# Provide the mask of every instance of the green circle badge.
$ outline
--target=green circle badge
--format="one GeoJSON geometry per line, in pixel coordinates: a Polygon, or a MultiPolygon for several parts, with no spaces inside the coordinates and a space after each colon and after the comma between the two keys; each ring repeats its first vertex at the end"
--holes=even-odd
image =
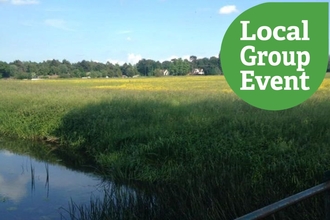
{"type": "Polygon", "coordinates": [[[251,105],[261,109],[270,110],[283,110],[299,105],[313,95],[317,90],[325,77],[328,61],[328,3],[322,2],[312,3],[300,2],[298,3],[265,3],[254,7],[244,12],[233,21],[224,36],[221,48],[221,63],[226,80],[232,89],[238,96],[251,105]]]}

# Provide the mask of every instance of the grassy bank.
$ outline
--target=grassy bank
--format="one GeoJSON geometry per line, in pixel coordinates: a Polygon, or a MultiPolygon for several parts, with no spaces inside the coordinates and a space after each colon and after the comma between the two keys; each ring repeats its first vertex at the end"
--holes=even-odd
{"type": "MultiPolygon", "coordinates": [[[[59,139],[61,145],[60,149],[69,155],[83,158],[83,163],[92,162],[103,172],[118,180],[136,180],[157,186],[154,190],[164,208],[171,206],[170,214],[184,218],[208,218],[232,219],[319,183],[322,178],[323,172],[330,169],[330,119],[329,115],[330,103],[330,77],[326,78],[317,93],[301,105],[284,111],[263,111],[250,106],[242,101],[231,91],[223,77],[219,76],[208,77],[182,77],[129,79],[77,80],[0,81],[2,92],[0,99],[0,132],[6,135],[30,139],[59,139]]],[[[322,201],[318,197],[277,215],[282,219],[319,219],[324,215],[322,201]]]]}

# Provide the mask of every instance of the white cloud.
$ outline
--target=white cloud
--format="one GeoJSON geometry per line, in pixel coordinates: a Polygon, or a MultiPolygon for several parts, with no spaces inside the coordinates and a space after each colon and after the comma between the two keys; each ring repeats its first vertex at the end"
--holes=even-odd
{"type": "Polygon", "coordinates": [[[134,65],[135,64],[140,60],[142,59],[142,56],[138,54],[136,55],[132,53],[128,54],[127,62],[128,61],[130,63],[134,65]]]}
{"type": "Polygon", "coordinates": [[[173,55],[164,60],[171,61],[173,59],[178,59],[180,57],[173,55]]]}
{"type": "Polygon", "coordinates": [[[131,41],[132,40],[131,37],[127,37],[126,39],[127,41],[131,41]]]}
{"type": "Polygon", "coordinates": [[[127,57],[126,61],[114,59],[110,59],[112,58],[106,60],[106,62],[111,62],[109,63],[123,65],[125,63],[129,63],[133,65],[134,65],[139,62],[142,58],[143,57],[139,54],[129,53],[127,56],[127,57]]]}
{"type": "Polygon", "coordinates": [[[44,25],[45,24],[48,26],[64,30],[71,30],[72,32],[72,29],[68,28],[65,21],[61,19],[48,19],[44,21],[44,25]]]}
{"type": "Polygon", "coordinates": [[[190,60],[190,55],[183,55],[185,56],[181,57],[183,60],[188,59],[186,60],[190,60]]]}
{"type": "Polygon", "coordinates": [[[15,5],[28,5],[35,4],[39,4],[39,1],[35,0],[11,0],[11,3],[15,5]]]}
{"type": "Polygon", "coordinates": [[[7,157],[11,156],[16,155],[11,152],[6,150],[4,150],[0,152],[3,153],[4,156],[9,156],[7,157]]]}
{"type": "Polygon", "coordinates": [[[228,5],[221,7],[219,10],[219,14],[229,14],[233,13],[238,12],[237,7],[236,9],[236,5],[228,5]]]}
{"type": "Polygon", "coordinates": [[[123,61],[111,59],[109,59],[106,61],[115,65],[116,64],[122,65],[126,62],[123,61]]]}
{"type": "Polygon", "coordinates": [[[180,56],[173,55],[165,59],[161,60],[160,61],[160,62],[167,61],[171,61],[173,59],[177,59],[181,58],[183,60],[187,59],[188,61],[190,59],[190,55],[186,55],[180,56]]]}
{"type": "Polygon", "coordinates": [[[26,185],[29,181],[29,178],[25,175],[19,175],[14,178],[4,178],[6,177],[0,175],[0,184],[1,186],[0,191],[0,195],[4,195],[5,199],[7,196],[8,198],[16,203],[19,203],[23,197],[27,195],[26,185]]]}

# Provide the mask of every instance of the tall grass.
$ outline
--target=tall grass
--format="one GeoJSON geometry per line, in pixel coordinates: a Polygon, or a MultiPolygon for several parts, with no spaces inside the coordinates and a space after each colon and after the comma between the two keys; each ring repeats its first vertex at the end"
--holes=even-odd
{"type": "MultiPolygon", "coordinates": [[[[61,152],[65,152],[67,156],[82,158],[79,163],[92,163],[103,174],[120,181],[140,182],[149,184],[160,208],[147,210],[148,215],[168,217],[178,216],[182,219],[232,219],[319,183],[322,179],[323,172],[329,169],[330,162],[330,120],[329,116],[330,102],[330,79],[326,78],[316,94],[301,105],[282,111],[263,111],[248,105],[231,92],[223,77],[184,77],[96,80],[49,80],[33,82],[29,81],[0,81],[0,85],[5,91],[0,100],[0,133],[31,139],[59,140],[61,152]],[[164,209],[169,210],[169,215],[162,213],[164,209]]],[[[274,216],[281,219],[320,219],[324,214],[322,202],[318,197],[274,216]]],[[[78,213],[86,217],[104,213],[104,208],[114,207],[105,197],[103,203],[98,200],[90,206],[89,210],[75,205],[71,206],[71,213],[78,213]]],[[[127,210],[140,210],[139,204],[132,203],[127,210]]],[[[112,209],[114,213],[125,212],[126,208],[120,211],[112,209]]]]}
{"type": "Polygon", "coordinates": [[[64,217],[68,212],[70,219],[88,220],[86,219],[153,219],[157,219],[162,218],[163,214],[165,214],[165,210],[160,208],[154,198],[155,197],[135,192],[125,187],[119,186],[119,187],[111,184],[110,186],[104,188],[104,196],[101,198],[92,196],[89,204],[81,205],[72,200],[69,203],[68,208],[61,208],[61,216],[64,217]]]}

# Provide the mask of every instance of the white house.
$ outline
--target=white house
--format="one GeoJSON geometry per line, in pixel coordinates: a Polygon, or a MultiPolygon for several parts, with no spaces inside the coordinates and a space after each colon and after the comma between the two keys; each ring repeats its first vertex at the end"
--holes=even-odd
{"type": "Polygon", "coordinates": [[[193,73],[191,74],[194,75],[204,75],[205,74],[203,69],[194,69],[193,73]]]}

